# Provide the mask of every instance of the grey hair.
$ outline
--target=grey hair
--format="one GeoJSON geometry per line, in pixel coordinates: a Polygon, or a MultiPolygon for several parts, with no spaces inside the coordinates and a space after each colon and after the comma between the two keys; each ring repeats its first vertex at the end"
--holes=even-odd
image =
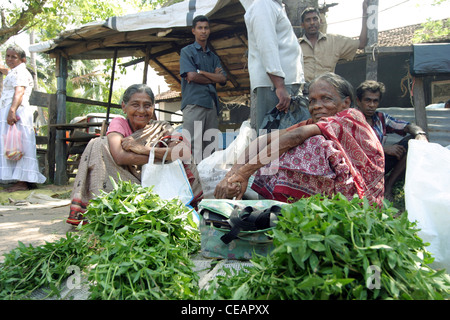
{"type": "Polygon", "coordinates": [[[18,54],[20,59],[25,59],[26,57],[26,52],[19,46],[15,44],[12,44],[7,47],[6,51],[11,50],[17,53],[18,54]]]}
{"type": "Polygon", "coordinates": [[[310,82],[309,87],[310,89],[317,81],[324,81],[328,83],[334,87],[342,99],[349,97],[351,101],[351,106],[353,106],[355,101],[354,95],[354,91],[353,87],[347,80],[340,76],[336,74],[331,72],[326,73],[322,74],[310,82]]]}
{"type": "Polygon", "coordinates": [[[144,84],[133,84],[127,88],[123,94],[122,99],[122,103],[126,104],[130,101],[131,97],[136,93],[146,93],[149,97],[154,105],[155,101],[155,100],[153,92],[150,87],[144,84]]]}

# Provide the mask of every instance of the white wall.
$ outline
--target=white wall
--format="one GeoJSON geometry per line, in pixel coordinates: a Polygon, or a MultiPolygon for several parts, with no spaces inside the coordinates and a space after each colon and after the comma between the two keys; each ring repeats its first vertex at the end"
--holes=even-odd
{"type": "Polygon", "coordinates": [[[181,101],[176,101],[178,102],[161,102],[155,107],[158,109],[165,110],[173,112],[176,112],[180,115],[176,115],[162,112],[156,111],[156,113],[158,120],[175,121],[181,121],[183,120],[182,113],[180,110],[180,105],[181,101]]]}

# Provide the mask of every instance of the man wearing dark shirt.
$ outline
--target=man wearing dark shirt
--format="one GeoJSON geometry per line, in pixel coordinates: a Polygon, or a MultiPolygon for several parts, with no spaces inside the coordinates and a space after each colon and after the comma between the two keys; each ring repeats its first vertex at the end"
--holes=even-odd
{"type": "Polygon", "coordinates": [[[209,19],[204,16],[196,16],[193,21],[192,32],[195,38],[195,42],[183,48],[180,54],[180,68],[182,95],[181,109],[183,113],[183,128],[190,136],[191,149],[196,163],[200,162],[207,155],[203,155],[205,149],[209,141],[213,139],[216,144],[217,137],[213,134],[218,132],[218,119],[219,111],[218,98],[216,88],[216,83],[223,85],[226,83],[226,75],[222,68],[218,57],[207,47],[207,43],[210,33],[209,19]],[[212,134],[204,134],[209,130],[212,134]]]}
{"type": "Polygon", "coordinates": [[[409,139],[423,140],[428,141],[425,132],[418,126],[409,122],[395,118],[386,113],[376,111],[383,95],[385,91],[385,87],[383,83],[371,80],[366,80],[357,87],[356,92],[358,109],[365,115],[367,121],[371,126],[382,145],[385,155],[385,188],[385,198],[393,202],[393,187],[398,178],[405,173],[407,156],[408,143],[409,139]],[[390,145],[385,145],[387,134],[392,134],[394,133],[403,136],[409,135],[397,143],[390,145]]]}

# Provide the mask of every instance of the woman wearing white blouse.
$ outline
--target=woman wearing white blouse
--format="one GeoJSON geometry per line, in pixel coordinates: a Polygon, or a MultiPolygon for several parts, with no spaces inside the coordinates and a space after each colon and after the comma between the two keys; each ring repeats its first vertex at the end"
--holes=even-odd
{"type": "Polygon", "coordinates": [[[5,60],[8,67],[0,66],[0,72],[6,75],[3,82],[3,88],[0,103],[0,183],[14,183],[14,185],[4,190],[8,192],[27,190],[30,188],[30,184],[45,182],[46,177],[39,172],[36,154],[36,141],[33,123],[33,117],[34,111],[29,104],[29,100],[33,87],[33,80],[31,75],[26,66],[26,56],[24,50],[18,46],[12,45],[7,48],[5,60]],[[23,150],[24,154],[21,159],[17,161],[9,160],[5,157],[5,137],[9,127],[15,124],[21,133],[23,150]]]}

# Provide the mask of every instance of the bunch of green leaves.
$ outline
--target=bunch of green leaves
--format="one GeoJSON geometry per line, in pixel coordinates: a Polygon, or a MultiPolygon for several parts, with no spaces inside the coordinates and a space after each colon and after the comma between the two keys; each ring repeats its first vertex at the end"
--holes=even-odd
{"type": "Polygon", "coordinates": [[[34,247],[33,245],[25,246],[21,241],[17,247],[5,255],[5,261],[0,267],[0,300],[28,299],[37,290],[43,290],[49,296],[55,296],[60,297],[60,287],[63,281],[69,276],[67,272],[70,266],[75,265],[81,268],[85,267],[88,261],[89,251],[89,242],[81,242],[79,236],[68,233],[66,238],[62,238],[54,242],[48,242],[43,245],[34,247]]]}
{"type": "Polygon", "coordinates": [[[197,295],[198,275],[192,271],[193,264],[189,257],[190,254],[198,251],[200,242],[199,233],[195,223],[192,219],[192,211],[176,199],[168,201],[163,200],[150,189],[122,180],[117,184],[112,180],[115,189],[109,193],[104,193],[100,196],[92,200],[85,214],[90,223],[81,228],[85,233],[96,236],[99,242],[96,253],[92,255],[90,262],[94,267],[89,271],[88,280],[96,285],[91,287],[90,299],[192,299],[197,295]]]}
{"type": "Polygon", "coordinates": [[[195,223],[192,219],[192,211],[176,199],[169,201],[163,200],[148,188],[120,180],[116,183],[112,180],[115,189],[108,193],[104,193],[91,201],[85,214],[90,223],[79,227],[79,233],[67,233],[66,237],[54,242],[39,246],[26,246],[22,243],[16,248],[5,255],[5,262],[0,265],[0,299],[17,299],[32,298],[32,294],[37,290],[42,290],[52,297],[61,297],[62,281],[69,277],[68,271],[74,266],[86,273],[91,293],[89,299],[192,299],[197,297],[198,277],[193,270],[193,264],[188,255],[197,252],[200,245],[199,233],[195,223]]]}
{"type": "Polygon", "coordinates": [[[269,233],[274,239],[275,250],[267,257],[257,256],[252,259],[253,267],[235,272],[227,269],[227,276],[217,276],[207,290],[201,292],[202,298],[217,299],[327,299],[444,299],[449,298],[450,280],[444,270],[436,271],[427,266],[434,260],[425,249],[426,244],[417,235],[416,224],[409,221],[406,212],[398,218],[393,217],[398,210],[388,204],[380,209],[369,205],[366,199],[361,200],[356,198],[351,201],[339,194],[332,199],[323,198],[319,196],[304,199],[285,207],[275,229],[269,233]]]}

